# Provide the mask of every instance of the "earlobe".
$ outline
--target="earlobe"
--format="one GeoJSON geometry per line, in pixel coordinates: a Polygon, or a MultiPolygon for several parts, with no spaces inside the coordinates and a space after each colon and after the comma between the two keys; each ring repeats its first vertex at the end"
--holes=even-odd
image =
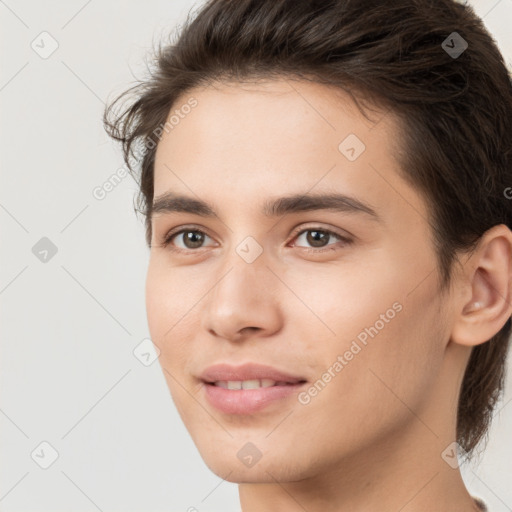
{"type": "Polygon", "coordinates": [[[460,312],[454,324],[451,337],[452,341],[459,344],[469,346],[475,346],[490,340],[505,324],[512,313],[512,232],[505,224],[500,224],[487,231],[482,237],[477,249],[465,263],[462,275],[465,280],[463,286],[468,288],[468,292],[463,294],[464,298],[458,308],[460,312]]]}

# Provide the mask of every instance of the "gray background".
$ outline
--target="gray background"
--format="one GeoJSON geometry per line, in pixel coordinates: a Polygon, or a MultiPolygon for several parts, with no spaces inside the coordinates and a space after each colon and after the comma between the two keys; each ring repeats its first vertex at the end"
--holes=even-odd
{"type": "MultiPolygon", "coordinates": [[[[132,210],[136,184],[129,175],[100,201],[92,193],[123,165],[119,149],[105,135],[101,122],[103,103],[144,73],[144,59],[153,44],[184,19],[190,8],[202,4],[188,0],[125,2],[110,0],[28,1],[0,0],[1,73],[0,84],[1,122],[1,157],[0,220],[2,243],[0,271],[1,330],[1,421],[0,510],[4,512],[33,511],[185,511],[194,506],[199,512],[239,510],[237,486],[212,474],[199,456],[174,407],[157,360],[149,366],[144,344],[136,349],[149,335],[145,315],[144,286],[148,256],[141,219],[132,210]],[[46,470],[40,466],[52,462],[52,448],[59,456],[46,470]],[[50,51],[54,43],[57,50],[45,59],[40,55],[50,51]]],[[[512,438],[512,382],[509,376],[506,394],[499,406],[481,464],[462,468],[469,491],[485,498],[494,512],[512,511],[512,438]]],[[[512,0],[478,0],[472,3],[497,41],[508,63],[512,61],[512,0]]]]}

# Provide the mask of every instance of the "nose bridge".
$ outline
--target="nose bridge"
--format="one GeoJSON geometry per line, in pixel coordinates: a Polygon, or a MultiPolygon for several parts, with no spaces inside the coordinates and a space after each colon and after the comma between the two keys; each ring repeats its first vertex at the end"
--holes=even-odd
{"type": "Polygon", "coordinates": [[[265,295],[274,289],[268,287],[269,278],[273,273],[267,268],[268,258],[260,244],[252,237],[247,237],[241,242],[232,248],[221,263],[219,275],[223,276],[215,287],[216,301],[224,297],[230,302],[235,299],[237,303],[249,306],[269,298],[265,295]]]}
{"type": "Polygon", "coordinates": [[[265,330],[276,329],[281,317],[277,293],[276,278],[267,267],[269,260],[262,247],[253,237],[247,237],[223,256],[218,268],[218,278],[209,296],[204,321],[207,329],[227,338],[235,337],[239,331],[247,327],[258,328],[265,330]]]}

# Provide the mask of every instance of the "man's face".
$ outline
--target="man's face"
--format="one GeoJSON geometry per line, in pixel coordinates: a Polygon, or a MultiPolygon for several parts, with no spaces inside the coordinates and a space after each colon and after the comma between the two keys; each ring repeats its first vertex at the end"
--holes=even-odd
{"type": "MultiPolygon", "coordinates": [[[[450,332],[439,311],[450,312],[439,296],[436,263],[424,199],[399,177],[395,151],[398,133],[391,115],[375,114],[375,124],[362,116],[349,97],[317,84],[282,80],[250,86],[233,84],[193,90],[173,106],[173,112],[193,96],[198,104],[161,138],[155,158],[155,200],[169,192],[209,203],[218,216],[162,211],[152,217],[153,235],[146,290],[147,315],[152,340],[161,352],[159,360],[179,413],[208,467],[231,482],[297,480],[320,473],[352,456],[361,457],[381,444],[397,442],[430,402],[450,332]],[[227,409],[217,409],[207,397],[207,384],[198,377],[208,366],[222,362],[236,366],[250,362],[268,365],[307,381],[285,396],[271,400],[257,410],[230,409],[229,397],[223,402],[227,409]],[[292,195],[344,194],[370,207],[376,215],[354,208],[282,212],[278,217],[263,213],[264,204],[292,195]],[[189,230],[175,236],[166,248],[161,244],[170,231],[189,230]]],[[[240,395],[245,390],[220,390],[240,395]]]]}

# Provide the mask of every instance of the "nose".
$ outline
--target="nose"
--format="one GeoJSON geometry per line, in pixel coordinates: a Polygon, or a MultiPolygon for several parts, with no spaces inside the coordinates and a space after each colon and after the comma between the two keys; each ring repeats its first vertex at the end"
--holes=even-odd
{"type": "Polygon", "coordinates": [[[268,266],[263,254],[249,264],[234,251],[232,255],[225,260],[220,275],[222,276],[207,295],[202,318],[202,325],[211,335],[231,341],[240,341],[248,337],[266,337],[278,331],[282,327],[283,315],[279,299],[282,292],[282,284],[268,266]]]}

